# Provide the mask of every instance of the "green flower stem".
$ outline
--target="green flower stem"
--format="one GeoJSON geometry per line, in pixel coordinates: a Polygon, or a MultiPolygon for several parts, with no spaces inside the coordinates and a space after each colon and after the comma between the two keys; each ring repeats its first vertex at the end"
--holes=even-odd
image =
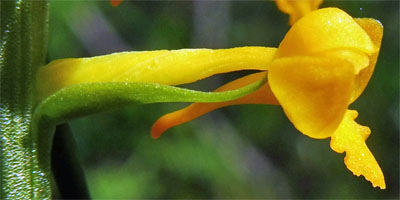
{"type": "Polygon", "coordinates": [[[1,36],[0,57],[0,142],[1,148],[0,159],[0,171],[1,199],[47,199],[51,198],[50,182],[48,172],[38,170],[37,166],[38,160],[36,145],[31,130],[33,111],[35,104],[35,99],[34,76],[38,68],[44,64],[46,52],[47,40],[48,1],[20,0],[18,1],[1,1],[0,5],[1,17],[1,36]]]}

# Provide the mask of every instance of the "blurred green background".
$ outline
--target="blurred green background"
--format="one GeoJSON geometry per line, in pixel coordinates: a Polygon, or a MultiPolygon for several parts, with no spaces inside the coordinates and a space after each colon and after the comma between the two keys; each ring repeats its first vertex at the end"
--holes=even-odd
{"type": "MultiPolygon", "coordinates": [[[[372,133],[366,143],[375,156],[385,175],[387,190],[374,189],[363,177],[357,177],[347,170],[343,162],[344,154],[337,154],[330,149],[328,140],[314,140],[298,132],[288,120],[280,107],[261,105],[242,105],[221,109],[188,123],[169,130],[158,140],[151,139],[149,132],[152,124],[158,117],[187,105],[180,103],[169,103],[127,107],[111,112],[90,116],[70,121],[92,198],[307,198],[368,198],[372,199],[399,198],[399,1],[325,1],[321,7],[339,7],[355,17],[370,17],[380,20],[384,26],[384,35],[381,52],[374,75],[364,93],[351,107],[359,111],[358,123],[371,127],[372,133]]],[[[270,46],[277,47],[289,28],[288,16],[278,11],[273,1],[125,1],[118,7],[111,7],[109,1],[51,1],[50,22],[49,61],[59,58],[96,56],[119,51],[194,48],[227,48],[241,46],[270,46]]],[[[182,86],[206,91],[212,90],[229,81],[251,72],[246,71],[215,76],[197,83],[182,86]]]]}

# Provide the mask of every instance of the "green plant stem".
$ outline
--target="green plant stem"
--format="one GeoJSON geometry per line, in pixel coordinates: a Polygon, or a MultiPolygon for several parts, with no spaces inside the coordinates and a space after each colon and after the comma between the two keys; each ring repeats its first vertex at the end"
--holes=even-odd
{"type": "Polygon", "coordinates": [[[65,122],[64,124],[58,125],[55,132],[52,145],[51,160],[51,166],[53,174],[54,179],[57,185],[58,191],[58,196],[54,196],[57,198],[66,199],[90,199],[88,188],[86,183],[85,176],[84,172],[80,164],[80,159],[78,155],[76,143],[74,139],[70,127],[65,122]]]}
{"type": "Polygon", "coordinates": [[[32,115],[35,104],[34,86],[35,74],[38,68],[44,64],[46,52],[47,40],[48,1],[20,0],[18,1],[1,1],[1,35],[0,58],[0,141],[1,153],[0,170],[1,199],[46,199],[51,198],[50,181],[50,172],[39,169],[37,151],[34,137],[31,132],[32,115]]]}

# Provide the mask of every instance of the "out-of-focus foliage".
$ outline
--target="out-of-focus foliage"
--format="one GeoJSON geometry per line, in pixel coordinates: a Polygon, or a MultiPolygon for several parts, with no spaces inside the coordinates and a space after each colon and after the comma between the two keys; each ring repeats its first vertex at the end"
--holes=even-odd
{"type": "MultiPolygon", "coordinates": [[[[364,93],[351,107],[358,110],[360,115],[357,121],[370,127],[372,132],[367,143],[385,173],[387,189],[381,190],[371,187],[369,182],[353,176],[343,165],[343,154],[337,154],[329,149],[329,140],[313,140],[299,133],[287,119],[279,106],[243,105],[218,110],[190,123],[170,129],[159,140],[153,140],[149,134],[152,123],[161,115],[182,107],[187,104],[155,104],[133,107],[74,120],[70,124],[73,130],[92,197],[97,198],[398,198],[399,192],[399,8],[398,1],[325,1],[321,7],[339,7],[355,17],[370,17],[380,20],[385,28],[381,52],[372,78],[364,93]]],[[[257,1],[207,1],[201,2],[179,1],[125,1],[118,7],[111,7],[108,1],[53,1],[50,10],[50,24],[49,61],[58,58],[92,56],[127,50],[146,50],[203,47],[223,48],[252,45],[277,47],[289,28],[287,15],[279,12],[273,2],[257,1]]],[[[195,89],[211,90],[233,79],[249,73],[238,72],[209,78],[198,83],[184,86],[195,89]]]]}

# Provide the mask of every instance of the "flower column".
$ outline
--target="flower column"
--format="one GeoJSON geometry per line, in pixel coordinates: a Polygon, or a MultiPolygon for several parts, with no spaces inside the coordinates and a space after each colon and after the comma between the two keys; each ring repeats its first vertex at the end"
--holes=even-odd
{"type": "Polygon", "coordinates": [[[37,1],[21,0],[19,1],[2,1],[0,5],[1,9],[1,35],[0,58],[0,129],[1,159],[0,163],[1,175],[0,177],[1,193],[0,199],[47,199],[51,197],[50,184],[47,175],[37,169],[37,158],[33,135],[30,133],[33,109],[35,105],[34,90],[34,76],[39,66],[43,65],[45,61],[47,38],[48,5],[47,1],[37,1]]]}

